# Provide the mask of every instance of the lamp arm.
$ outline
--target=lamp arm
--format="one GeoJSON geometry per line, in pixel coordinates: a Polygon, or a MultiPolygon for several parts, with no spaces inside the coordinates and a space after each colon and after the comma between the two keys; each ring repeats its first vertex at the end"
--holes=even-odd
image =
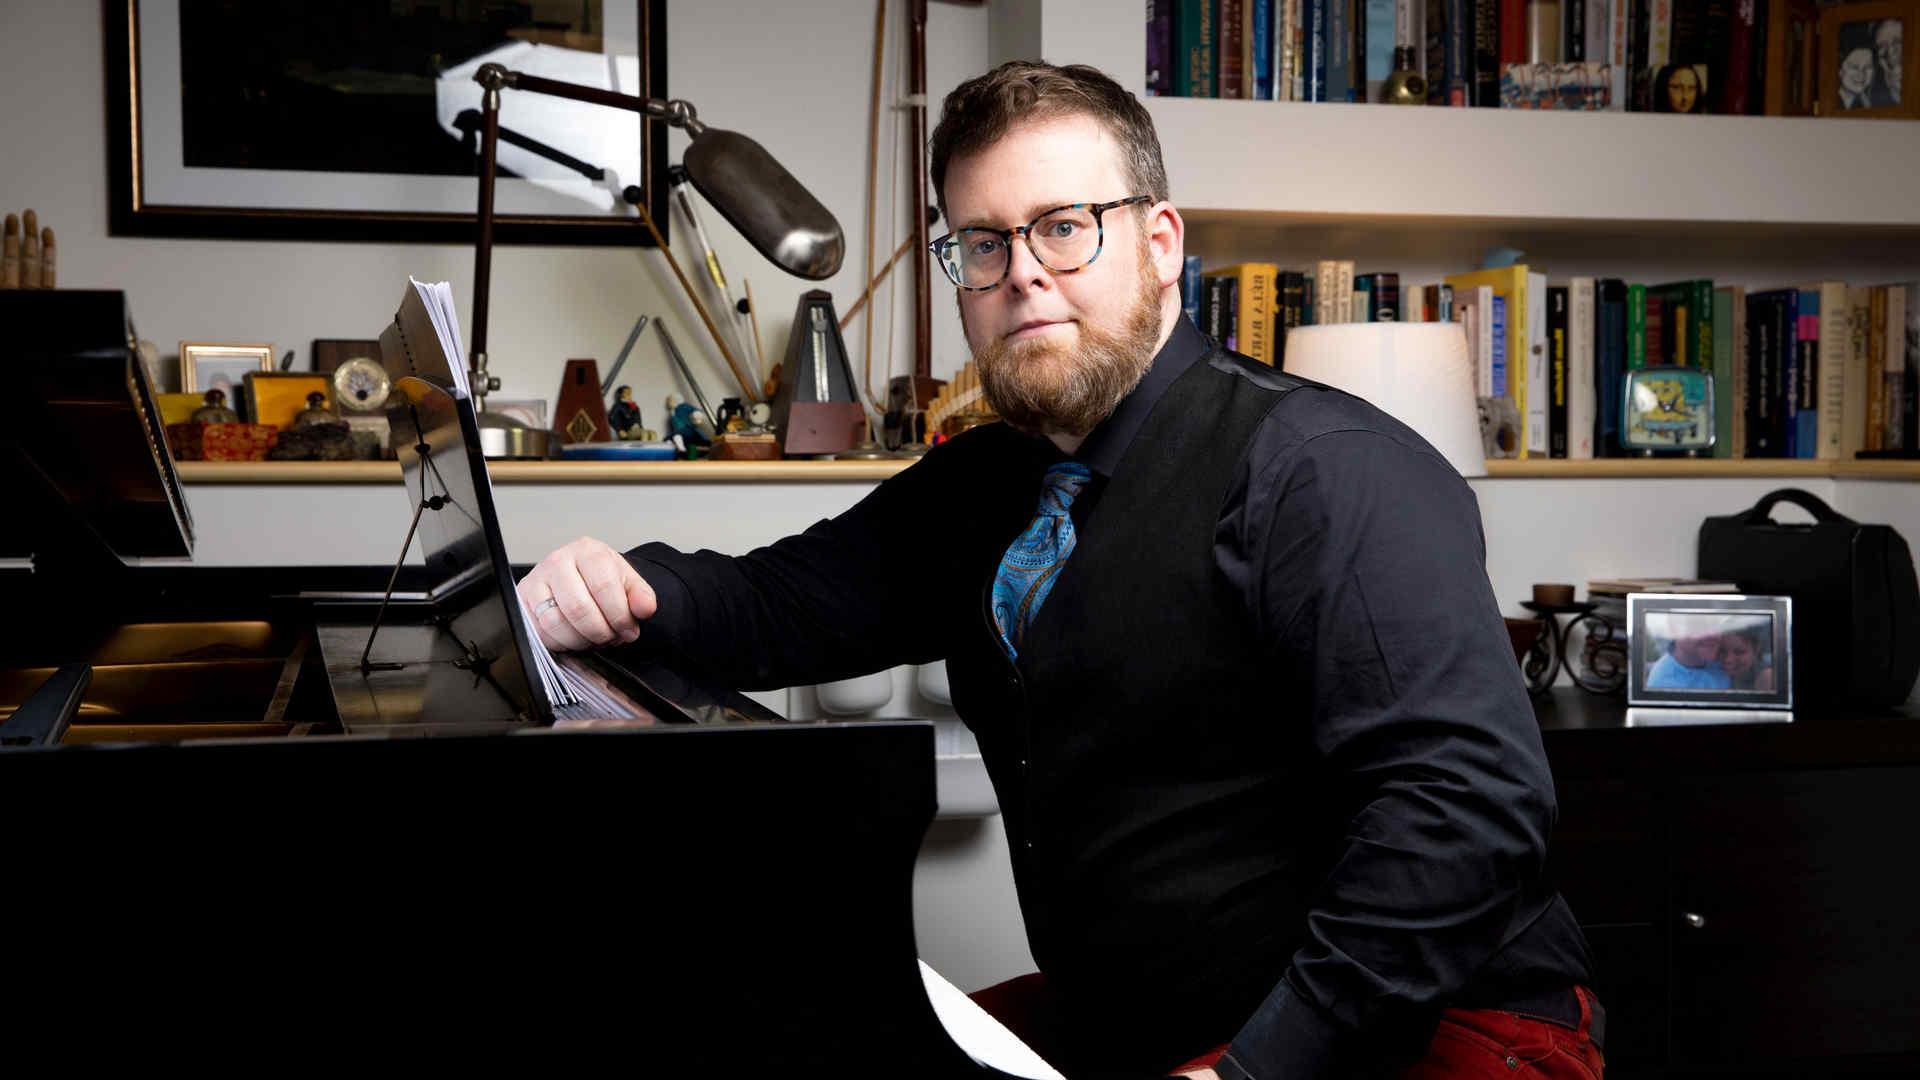
{"type": "Polygon", "coordinates": [[[647,98],[535,76],[515,71],[498,64],[490,63],[481,66],[473,78],[488,91],[510,88],[645,114],[686,130],[690,136],[698,137],[706,130],[693,105],[682,99],[647,98]]]}
{"type": "MultiPolygon", "coordinates": [[[[484,408],[486,395],[499,386],[498,379],[487,374],[487,333],[494,217],[495,178],[500,131],[499,116],[501,89],[509,88],[646,114],[697,137],[706,131],[692,104],[680,99],[645,98],[528,75],[491,62],[480,67],[473,77],[483,89],[481,116],[481,158],[479,166],[478,237],[476,248],[471,344],[471,385],[477,410],[484,408]]],[[[758,397],[748,388],[750,401],[758,397]]]]}

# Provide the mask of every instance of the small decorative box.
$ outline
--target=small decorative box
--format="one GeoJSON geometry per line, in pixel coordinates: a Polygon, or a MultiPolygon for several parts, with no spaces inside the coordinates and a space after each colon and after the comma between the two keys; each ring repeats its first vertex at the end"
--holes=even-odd
{"type": "Polygon", "coordinates": [[[207,424],[188,422],[167,425],[168,439],[177,460],[188,461],[263,461],[275,442],[277,430],[273,425],[240,423],[223,423],[207,424]]]}

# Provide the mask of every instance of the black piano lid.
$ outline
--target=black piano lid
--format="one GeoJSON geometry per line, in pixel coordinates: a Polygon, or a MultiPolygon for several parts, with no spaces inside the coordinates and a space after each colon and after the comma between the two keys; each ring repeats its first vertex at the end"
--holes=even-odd
{"type": "Polygon", "coordinates": [[[122,562],[149,557],[186,557],[193,551],[193,525],[144,368],[138,358],[125,294],[108,290],[0,290],[0,369],[8,380],[0,407],[0,489],[38,509],[0,542],[0,554],[20,557],[60,550],[80,531],[122,562]]]}

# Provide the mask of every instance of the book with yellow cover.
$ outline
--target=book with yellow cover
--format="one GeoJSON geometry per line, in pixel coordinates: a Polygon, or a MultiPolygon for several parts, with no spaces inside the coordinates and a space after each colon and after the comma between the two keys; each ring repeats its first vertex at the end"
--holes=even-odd
{"type": "Polygon", "coordinates": [[[1271,263],[1241,263],[1202,272],[1204,277],[1227,277],[1236,280],[1236,310],[1234,314],[1237,351],[1270,366],[1275,364],[1278,353],[1276,335],[1279,329],[1278,306],[1278,267],[1271,263]]]}
{"type": "MultiPolygon", "coordinates": [[[[1483,286],[1491,287],[1494,295],[1503,299],[1506,316],[1507,395],[1514,405],[1515,414],[1522,418],[1528,417],[1529,364],[1515,360],[1529,356],[1530,336],[1528,294],[1528,267],[1523,264],[1512,266],[1446,275],[1443,281],[1453,288],[1456,296],[1471,295],[1473,289],[1483,286]]],[[[1517,457],[1523,459],[1539,455],[1529,450],[1528,445],[1532,440],[1522,440],[1517,457]]]]}

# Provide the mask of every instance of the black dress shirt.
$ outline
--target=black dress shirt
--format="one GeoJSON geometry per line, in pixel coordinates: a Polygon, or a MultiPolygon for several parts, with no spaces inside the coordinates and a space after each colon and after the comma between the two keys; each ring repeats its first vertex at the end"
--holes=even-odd
{"type": "MultiPolygon", "coordinates": [[[[1428,444],[1356,397],[1318,388],[1285,394],[1259,424],[1215,524],[1214,563],[1279,663],[1274,683],[1310,700],[1285,702],[1288,713],[1309,718],[1311,746],[1354,796],[1355,809],[1325,880],[1310,884],[1314,901],[1285,975],[1235,1036],[1220,1069],[1225,1076],[1331,1076],[1356,1052],[1400,1042],[1417,1048],[1441,1006],[1510,1007],[1591,979],[1586,944],[1565,904],[1540,880],[1555,804],[1544,749],[1486,577],[1480,517],[1471,489],[1428,444]]],[[[961,525],[969,485],[995,483],[928,460],[892,478],[846,513],[740,558],[645,545],[628,554],[660,601],[642,636],[691,665],[747,689],[809,684],[946,656],[952,630],[927,612],[978,610],[978,583],[928,581],[928,569],[963,564],[979,553],[952,551],[974,535],[961,525]]],[[[1073,456],[1094,472],[1071,512],[1082,531],[1126,450],[1168,388],[1213,347],[1183,316],[1143,380],[1073,456]]],[[[1017,473],[1037,497],[1037,472],[1065,455],[1034,437],[1017,473]]]]}

